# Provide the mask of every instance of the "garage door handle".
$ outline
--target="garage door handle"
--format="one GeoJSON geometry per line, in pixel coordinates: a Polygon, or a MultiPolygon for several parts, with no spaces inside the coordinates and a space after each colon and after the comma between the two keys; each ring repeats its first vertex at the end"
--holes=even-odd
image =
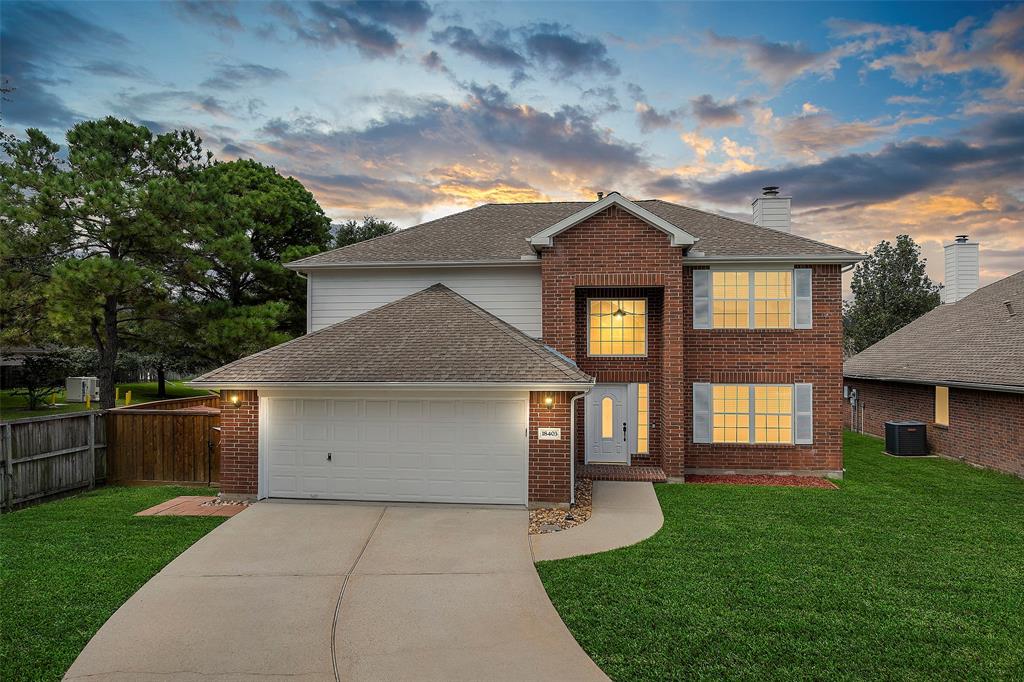
{"type": "Polygon", "coordinates": [[[332,453],[328,453],[327,456],[327,461],[331,461],[332,459],[332,453]]]}

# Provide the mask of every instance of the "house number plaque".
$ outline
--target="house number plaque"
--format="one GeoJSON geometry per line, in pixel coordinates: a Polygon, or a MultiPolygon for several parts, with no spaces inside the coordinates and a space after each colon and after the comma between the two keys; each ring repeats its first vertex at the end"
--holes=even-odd
{"type": "Polygon", "coordinates": [[[538,428],[538,440],[561,440],[561,428],[538,428]]]}

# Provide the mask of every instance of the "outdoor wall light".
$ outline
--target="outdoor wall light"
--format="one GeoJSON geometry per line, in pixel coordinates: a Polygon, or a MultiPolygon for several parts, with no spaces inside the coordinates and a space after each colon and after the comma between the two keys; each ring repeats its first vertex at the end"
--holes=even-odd
{"type": "Polygon", "coordinates": [[[240,402],[240,396],[236,393],[229,394],[228,399],[232,407],[238,407],[240,402]]]}
{"type": "Polygon", "coordinates": [[[545,406],[549,409],[553,408],[554,402],[554,398],[550,395],[545,395],[544,402],[545,406]]]}

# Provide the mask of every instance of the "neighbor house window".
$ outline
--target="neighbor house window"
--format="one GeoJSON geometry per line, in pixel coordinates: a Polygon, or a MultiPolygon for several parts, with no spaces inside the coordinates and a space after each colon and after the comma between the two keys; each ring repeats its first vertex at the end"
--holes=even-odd
{"type": "MultiPolygon", "coordinates": [[[[711,307],[711,327],[716,328],[793,328],[793,270],[743,271],[716,270],[711,273],[710,301],[711,307]]],[[[809,290],[806,295],[808,319],[809,324],[809,290]]]]}
{"type": "Polygon", "coordinates": [[[647,299],[588,299],[589,356],[644,356],[647,352],[646,340],[647,332],[647,299]]]}
{"type": "Polygon", "coordinates": [[[949,391],[948,387],[942,386],[935,386],[935,423],[939,425],[949,426],[949,391]]]}
{"type": "Polygon", "coordinates": [[[712,443],[793,443],[793,387],[789,385],[744,385],[714,385],[712,407],[712,443]]]}
{"type": "Polygon", "coordinates": [[[649,384],[645,383],[641,383],[637,385],[637,454],[649,454],[649,428],[650,424],[649,415],[649,384]]]}

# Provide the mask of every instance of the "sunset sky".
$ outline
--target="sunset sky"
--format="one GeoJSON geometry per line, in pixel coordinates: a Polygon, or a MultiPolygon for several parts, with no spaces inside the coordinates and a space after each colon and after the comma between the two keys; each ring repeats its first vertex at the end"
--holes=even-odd
{"type": "Polygon", "coordinates": [[[923,245],[932,277],[941,281],[941,244],[962,232],[982,241],[983,284],[1024,269],[1024,4],[805,3],[801,4],[429,3],[414,1],[390,3],[131,2],[1,3],[2,72],[14,91],[2,105],[3,126],[17,133],[35,126],[57,138],[76,121],[111,114],[145,124],[155,131],[194,127],[218,159],[255,158],[303,181],[333,219],[376,215],[406,226],[485,202],[591,200],[597,191],[617,190],[633,198],[663,198],[749,220],[750,202],[763,184],[779,185],[793,197],[795,232],[859,251],[906,232],[923,245]]]}

